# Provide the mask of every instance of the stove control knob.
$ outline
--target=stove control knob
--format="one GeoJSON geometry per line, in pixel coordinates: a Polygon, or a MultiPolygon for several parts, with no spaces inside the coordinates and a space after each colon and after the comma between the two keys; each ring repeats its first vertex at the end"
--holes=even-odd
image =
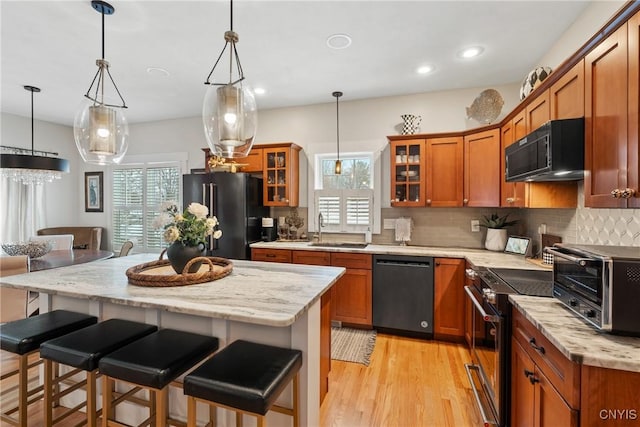
{"type": "Polygon", "coordinates": [[[569,301],[569,305],[573,307],[575,307],[579,304],[578,303],[577,299],[573,298],[572,297],[569,301]]]}
{"type": "Polygon", "coordinates": [[[595,310],[591,309],[587,309],[589,310],[584,310],[584,315],[589,318],[592,318],[596,316],[595,310]]]}
{"type": "Polygon", "coordinates": [[[484,288],[482,291],[485,298],[489,303],[494,304],[496,303],[496,294],[493,290],[488,288],[484,288]]]}

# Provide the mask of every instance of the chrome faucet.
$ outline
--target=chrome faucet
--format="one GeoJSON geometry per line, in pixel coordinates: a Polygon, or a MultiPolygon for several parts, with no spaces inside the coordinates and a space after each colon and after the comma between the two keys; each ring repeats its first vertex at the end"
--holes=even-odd
{"type": "Polygon", "coordinates": [[[322,227],[324,227],[323,218],[323,216],[321,212],[319,212],[318,217],[318,227],[317,231],[318,243],[321,243],[322,241],[322,227]]]}

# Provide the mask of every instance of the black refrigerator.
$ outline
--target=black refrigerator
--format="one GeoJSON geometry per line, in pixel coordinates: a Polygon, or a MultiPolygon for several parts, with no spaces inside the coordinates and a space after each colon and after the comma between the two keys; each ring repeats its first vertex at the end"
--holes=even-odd
{"type": "Polygon", "coordinates": [[[205,174],[183,174],[183,204],[185,208],[192,202],[200,203],[208,207],[210,216],[215,215],[219,222],[219,228],[222,232],[222,237],[218,239],[209,238],[207,255],[233,259],[250,259],[250,244],[261,240],[261,218],[269,216],[269,208],[263,205],[262,180],[244,173],[214,172],[205,174]]]}

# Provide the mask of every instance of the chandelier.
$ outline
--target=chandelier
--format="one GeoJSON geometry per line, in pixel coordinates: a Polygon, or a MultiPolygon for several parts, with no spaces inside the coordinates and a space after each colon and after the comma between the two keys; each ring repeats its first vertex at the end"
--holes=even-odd
{"type": "Polygon", "coordinates": [[[210,149],[215,155],[227,158],[240,157],[246,157],[250,152],[255,136],[257,125],[257,108],[254,95],[250,87],[246,83],[236,46],[239,39],[238,34],[233,31],[233,0],[230,1],[230,30],[224,33],[225,44],[206,80],[205,84],[210,86],[205,95],[203,106],[203,120],[205,135],[210,149]],[[214,71],[226,51],[229,46],[229,78],[227,83],[215,83],[210,81],[214,71]]]}
{"type": "Polygon", "coordinates": [[[128,150],[128,125],[122,110],[128,108],[109,70],[109,62],[105,60],[105,15],[112,15],[115,11],[113,6],[101,0],[92,0],[91,7],[101,14],[102,20],[102,57],[96,60],[98,70],[94,76],[81,107],[76,114],[74,122],[74,138],[79,152],[84,161],[88,163],[103,165],[120,162],[128,150]],[[118,97],[105,95],[107,76],[118,97]],[[113,102],[119,98],[118,104],[113,102]]]}
{"type": "Polygon", "coordinates": [[[336,91],[331,94],[336,98],[336,140],[337,154],[337,158],[335,162],[335,169],[334,171],[336,175],[340,175],[342,170],[339,149],[339,98],[344,94],[340,91],[336,91]]]}
{"type": "Polygon", "coordinates": [[[32,86],[24,86],[24,89],[31,92],[31,150],[23,148],[7,146],[0,146],[2,151],[0,154],[0,176],[8,178],[26,185],[34,184],[39,185],[61,178],[63,173],[69,173],[69,164],[67,160],[49,156],[57,156],[58,153],[34,150],[34,92],[41,92],[39,88],[32,86]]]}

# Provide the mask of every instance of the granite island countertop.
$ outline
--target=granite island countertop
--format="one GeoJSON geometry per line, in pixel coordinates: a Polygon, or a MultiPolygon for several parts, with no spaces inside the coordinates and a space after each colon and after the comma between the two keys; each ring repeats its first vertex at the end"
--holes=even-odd
{"type": "Polygon", "coordinates": [[[291,241],[275,241],[273,242],[261,242],[250,244],[251,248],[322,251],[362,253],[369,254],[382,254],[455,258],[464,258],[477,268],[511,268],[541,270],[551,270],[528,261],[523,256],[480,249],[445,247],[385,245],[370,244],[363,248],[328,247],[314,246],[309,242],[291,241]]]}
{"type": "Polygon", "coordinates": [[[155,308],[169,311],[271,326],[290,326],[332,286],[346,271],[341,267],[326,267],[233,260],[233,270],[229,276],[210,282],[185,286],[159,287],[142,287],[129,284],[125,272],[130,267],[159,259],[157,254],[139,254],[130,256],[0,278],[0,284],[4,287],[20,288],[50,294],[146,308],[155,308]]]}
{"type": "Polygon", "coordinates": [[[555,298],[536,297],[520,295],[510,295],[509,299],[517,310],[521,313],[552,343],[570,360],[581,364],[598,367],[636,372],[640,372],[640,338],[614,335],[600,331],[583,321],[562,305],[560,301],[555,298]]]}

